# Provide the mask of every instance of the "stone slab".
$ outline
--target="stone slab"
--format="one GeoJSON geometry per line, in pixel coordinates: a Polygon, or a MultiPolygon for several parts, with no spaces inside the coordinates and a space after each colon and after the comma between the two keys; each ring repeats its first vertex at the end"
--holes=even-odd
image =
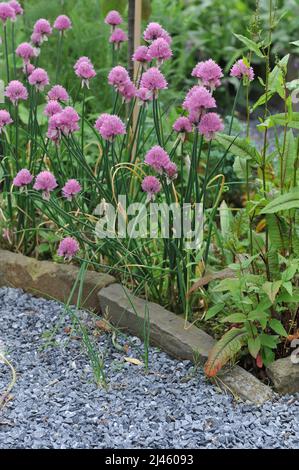
{"type": "MultiPolygon", "coordinates": [[[[18,254],[3,250],[0,250],[0,286],[9,286],[17,288],[21,288],[25,291],[37,296],[53,299],[66,303],[78,274],[79,270],[75,265],[61,264],[48,261],[40,261],[18,254]]],[[[82,299],[82,307],[99,311],[98,291],[116,281],[112,276],[91,271],[87,271],[86,273],[82,299]]],[[[72,303],[77,302],[77,291],[75,293],[72,303]]]]}
{"type": "Polygon", "coordinates": [[[292,363],[291,357],[286,357],[288,358],[279,359],[269,365],[267,369],[267,373],[273,383],[274,388],[279,394],[298,393],[299,391],[299,363],[292,363]]]}

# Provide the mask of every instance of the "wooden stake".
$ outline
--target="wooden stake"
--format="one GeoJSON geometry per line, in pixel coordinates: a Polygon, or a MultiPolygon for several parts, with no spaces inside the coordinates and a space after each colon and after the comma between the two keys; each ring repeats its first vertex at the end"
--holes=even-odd
{"type": "MultiPolygon", "coordinates": [[[[142,0],[135,0],[134,31],[134,51],[140,46],[141,42],[141,37],[142,15],[142,0]]],[[[137,124],[139,107],[136,102],[133,112],[132,130],[132,134],[134,136],[137,124]]],[[[134,62],[134,79],[136,84],[138,79],[138,63],[134,62]]],[[[136,140],[132,150],[131,160],[135,159],[136,151],[136,140]]]]}

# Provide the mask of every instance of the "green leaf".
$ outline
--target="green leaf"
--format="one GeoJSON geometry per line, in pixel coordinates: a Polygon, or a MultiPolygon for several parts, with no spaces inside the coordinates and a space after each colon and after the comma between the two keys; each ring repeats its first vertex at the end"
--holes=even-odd
{"type": "Polygon", "coordinates": [[[220,303],[214,306],[209,309],[208,310],[205,315],[205,320],[208,320],[212,318],[217,315],[220,311],[222,311],[225,305],[224,303],[220,303]]]}
{"type": "Polygon", "coordinates": [[[247,162],[250,161],[248,158],[245,158],[235,157],[235,160],[233,166],[234,172],[239,179],[241,180],[246,179],[247,173],[247,162]]]}
{"type": "Polygon", "coordinates": [[[286,72],[287,67],[290,55],[288,54],[282,58],[270,73],[269,76],[269,90],[274,93],[277,93],[282,97],[280,98],[284,98],[284,72],[286,72]]]}
{"type": "Polygon", "coordinates": [[[271,349],[275,349],[277,347],[277,343],[278,337],[273,335],[268,335],[264,333],[263,332],[260,336],[261,344],[271,349]]]}
{"type": "MultiPolygon", "coordinates": [[[[283,177],[284,185],[289,189],[293,178],[294,170],[294,165],[296,160],[297,154],[296,142],[292,130],[289,130],[287,134],[286,139],[285,151],[283,157],[283,177]]],[[[280,164],[279,166],[279,177],[280,175],[280,164]]]]}
{"type": "Polygon", "coordinates": [[[280,280],[272,282],[270,282],[268,281],[264,283],[262,287],[263,291],[267,294],[269,298],[272,303],[273,304],[282,284],[282,281],[280,280]]]}
{"type": "Polygon", "coordinates": [[[244,44],[246,45],[246,46],[249,50],[254,52],[258,57],[263,58],[264,58],[264,54],[261,51],[259,45],[250,39],[242,35],[236,34],[233,35],[238,39],[244,44]]]}
{"type": "Polygon", "coordinates": [[[213,291],[216,292],[223,292],[228,291],[232,293],[236,293],[240,291],[240,280],[236,278],[226,278],[219,282],[218,285],[213,288],[213,291]]]}
{"type": "Polygon", "coordinates": [[[285,281],[289,281],[293,279],[298,270],[298,264],[295,263],[291,265],[283,272],[282,276],[282,280],[285,281]]]}
{"type": "MultiPolygon", "coordinates": [[[[279,61],[279,62],[269,74],[268,93],[263,94],[257,101],[252,108],[253,110],[269,101],[275,93],[278,93],[283,100],[285,91],[284,88],[284,77],[283,70],[286,70],[290,55],[288,54],[279,61]]],[[[264,127],[268,127],[270,123],[269,119],[264,123],[264,127]]],[[[257,127],[263,127],[261,125],[257,127]]],[[[271,126],[275,124],[271,124],[271,126]]]]}
{"type": "Polygon", "coordinates": [[[263,347],[262,351],[262,355],[263,363],[266,367],[270,364],[275,360],[275,353],[271,349],[267,347],[263,347]]]}
{"type": "Polygon", "coordinates": [[[271,248],[278,251],[283,250],[288,247],[289,241],[288,236],[288,225],[285,219],[275,214],[267,214],[266,217],[267,225],[271,244],[271,248]]]}
{"type": "Polygon", "coordinates": [[[250,313],[248,316],[248,320],[251,321],[258,321],[263,329],[265,329],[268,321],[269,317],[270,314],[264,311],[265,312],[259,312],[255,310],[251,312],[250,313]]]}
{"type": "Polygon", "coordinates": [[[258,163],[260,162],[260,155],[257,150],[253,147],[244,139],[237,137],[238,138],[221,133],[217,133],[216,138],[217,142],[221,145],[232,154],[237,157],[244,158],[251,160],[253,160],[258,163]]]}
{"type": "Polygon", "coordinates": [[[275,319],[271,319],[269,323],[269,325],[274,332],[281,336],[286,337],[288,336],[288,334],[285,329],[281,322],[279,320],[275,319]]]}
{"type": "Polygon", "coordinates": [[[279,262],[278,249],[273,247],[273,245],[272,244],[268,252],[268,262],[269,268],[273,278],[273,280],[277,280],[280,279],[280,267],[279,262]]]}
{"type": "Polygon", "coordinates": [[[298,112],[294,112],[286,117],[285,113],[281,113],[274,115],[271,116],[262,123],[257,126],[259,128],[270,128],[276,126],[287,126],[289,128],[299,129],[299,114],[298,112]]]}
{"type": "Polygon", "coordinates": [[[263,214],[271,214],[286,210],[294,209],[295,208],[299,208],[299,187],[295,187],[297,188],[294,188],[289,192],[285,194],[281,195],[277,197],[268,204],[261,212],[263,214]]]}
{"type": "Polygon", "coordinates": [[[222,319],[221,322],[224,323],[228,322],[229,323],[243,323],[248,320],[247,319],[246,315],[245,315],[242,313],[235,313],[237,314],[232,314],[222,319]]]}
{"type": "Polygon", "coordinates": [[[261,341],[259,337],[255,337],[257,338],[249,338],[248,341],[248,349],[252,357],[256,358],[260,350],[261,346],[261,341]]]}
{"type": "Polygon", "coordinates": [[[252,110],[255,110],[257,107],[261,106],[267,102],[265,101],[270,101],[270,100],[274,94],[274,92],[269,92],[268,94],[264,94],[260,96],[258,100],[256,101],[252,107],[252,110]]]}
{"type": "Polygon", "coordinates": [[[48,252],[50,248],[49,244],[45,243],[41,243],[37,248],[37,249],[40,254],[48,252]]]}
{"type": "Polygon", "coordinates": [[[293,293],[293,286],[292,282],[288,281],[286,282],[285,283],[284,281],[283,286],[290,295],[294,294],[293,293]]]}

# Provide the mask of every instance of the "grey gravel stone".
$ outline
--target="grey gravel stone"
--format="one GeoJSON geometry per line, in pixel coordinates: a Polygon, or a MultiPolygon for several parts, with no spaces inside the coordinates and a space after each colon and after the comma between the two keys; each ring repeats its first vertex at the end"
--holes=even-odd
{"type": "MultiPolygon", "coordinates": [[[[118,336],[117,342],[129,349],[121,352],[113,346],[110,334],[93,335],[95,317],[76,312],[88,328],[104,360],[107,388],[100,388],[95,385],[89,360],[77,335],[68,333],[72,320],[59,303],[35,298],[16,289],[0,288],[0,345],[17,371],[17,381],[10,398],[0,412],[0,448],[55,448],[59,449],[74,448],[151,448],[299,448],[299,395],[287,395],[261,406],[236,403],[231,396],[220,393],[206,380],[201,370],[194,374],[191,362],[173,360],[166,354],[154,348],[150,349],[148,374],[142,367],[126,363],[124,357],[133,357],[142,360],[143,345],[133,337],[118,336]],[[45,339],[48,332],[53,330],[61,318],[61,325],[55,336],[55,343],[44,349],[45,339]]],[[[11,379],[8,368],[0,362],[0,397],[11,379]]]]}

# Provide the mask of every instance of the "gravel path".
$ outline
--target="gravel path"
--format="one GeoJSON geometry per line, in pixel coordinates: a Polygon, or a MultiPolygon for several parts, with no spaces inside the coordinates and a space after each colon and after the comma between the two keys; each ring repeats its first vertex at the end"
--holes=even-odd
{"type": "MultiPolygon", "coordinates": [[[[107,390],[95,386],[88,360],[82,350],[82,342],[69,334],[70,319],[66,317],[63,325],[56,336],[56,343],[41,351],[45,333],[56,325],[64,309],[57,303],[35,298],[18,290],[3,287],[0,291],[0,346],[17,371],[17,380],[10,399],[0,411],[0,448],[205,448],[299,448],[299,397],[284,397],[274,403],[268,403],[261,407],[235,403],[231,397],[220,393],[206,381],[200,371],[192,375],[192,365],[188,362],[180,362],[153,348],[150,352],[150,369],[147,375],[142,367],[124,361],[125,355],[141,359],[142,347],[139,338],[118,338],[118,342],[126,347],[126,353],[115,349],[108,332],[95,337],[100,350],[104,352],[108,386],[107,390]]],[[[10,380],[8,368],[0,363],[0,397],[10,380]]],[[[84,312],[80,312],[81,319],[94,331],[94,319],[84,312]]]]}

